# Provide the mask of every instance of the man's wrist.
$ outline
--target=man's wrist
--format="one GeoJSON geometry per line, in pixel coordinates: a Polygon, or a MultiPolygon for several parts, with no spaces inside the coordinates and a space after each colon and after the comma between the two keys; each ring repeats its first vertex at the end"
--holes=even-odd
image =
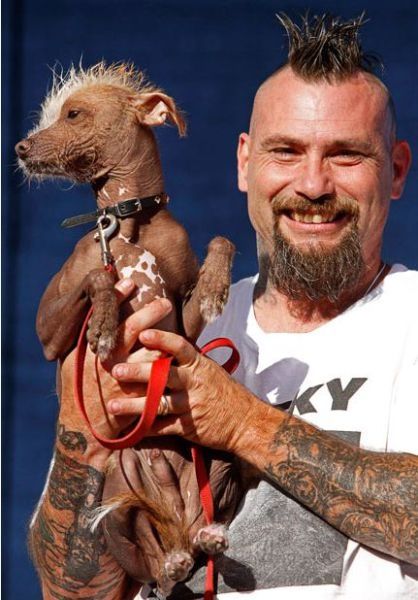
{"type": "Polygon", "coordinates": [[[235,428],[231,436],[230,444],[227,450],[231,452],[252,465],[258,469],[263,470],[265,466],[266,457],[267,457],[276,432],[278,428],[289,415],[267,404],[253,395],[246,390],[245,399],[240,395],[247,405],[240,414],[245,414],[245,418],[241,418],[239,426],[235,428]]]}
{"type": "Polygon", "coordinates": [[[91,433],[86,423],[66,418],[65,415],[60,414],[57,429],[57,447],[60,451],[70,455],[77,454],[77,459],[94,467],[99,470],[103,470],[108,459],[112,451],[102,446],[96,438],[91,433]]]}

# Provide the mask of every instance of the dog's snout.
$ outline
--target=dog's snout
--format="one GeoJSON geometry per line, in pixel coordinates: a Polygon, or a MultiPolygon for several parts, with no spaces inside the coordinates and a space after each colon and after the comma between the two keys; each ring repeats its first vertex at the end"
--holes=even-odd
{"type": "Polygon", "coordinates": [[[28,155],[31,145],[29,140],[28,139],[24,139],[17,143],[15,147],[16,155],[17,153],[18,157],[23,159],[28,155]]]}

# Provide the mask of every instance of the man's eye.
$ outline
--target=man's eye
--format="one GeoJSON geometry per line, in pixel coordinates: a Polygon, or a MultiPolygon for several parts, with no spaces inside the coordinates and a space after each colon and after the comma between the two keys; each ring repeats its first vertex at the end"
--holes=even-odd
{"type": "Polygon", "coordinates": [[[74,119],[79,115],[80,111],[78,110],[70,110],[67,115],[67,118],[70,119],[74,119]]]}
{"type": "Polygon", "coordinates": [[[288,147],[277,147],[272,149],[272,152],[276,155],[281,158],[291,158],[295,156],[296,155],[296,151],[292,148],[288,147]]]}
{"type": "Polygon", "coordinates": [[[334,154],[333,157],[336,160],[340,162],[347,163],[357,163],[361,161],[363,157],[363,156],[360,152],[356,151],[352,151],[346,150],[348,151],[340,151],[334,154]]]}

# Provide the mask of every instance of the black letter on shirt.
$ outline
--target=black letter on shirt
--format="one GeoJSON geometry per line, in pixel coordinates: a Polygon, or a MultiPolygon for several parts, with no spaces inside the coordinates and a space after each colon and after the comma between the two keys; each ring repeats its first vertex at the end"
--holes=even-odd
{"type": "Polygon", "coordinates": [[[314,407],[310,402],[310,398],[315,394],[317,390],[321,388],[324,384],[319,384],[319,385],[308,388],[300,397],[296,396],[293,402],[293,405],[290,412],[293,412],[295,406],[298,408],[299,414],[312,413],[316,413],[317,412],[314,407]]]}
{"type": "Polygon", "coordinates": [[[367,380],[367,378],[352,378],[346,388],[343,390],[340,379],[335,379],[328,382],[327,386],[333,400],[331,410],[347,410],[349,400],[360,388],[367,380]]]}

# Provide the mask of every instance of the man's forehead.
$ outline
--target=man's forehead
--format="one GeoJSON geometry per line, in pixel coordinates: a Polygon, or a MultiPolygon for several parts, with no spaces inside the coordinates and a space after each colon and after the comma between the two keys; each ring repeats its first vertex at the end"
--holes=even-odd
{"type": "Polygon", "coordinates": [[[377,79],[366,73],[358,73],[343,81],[330,83],[324,80],[314,81],[306,81],[295,75],[290,68],[284,68],[271,77],[261,86],[256,95],[251,122],[251,129],[268,127],[274,124],[293,122],[295,127],[303,127],[304,123],[315,122],[319,129],[328,129],[340,126],[349,129],[356,124],[362,126],[370,127],[381,126],[387,115],[388,94],[384,87],[377,79]]]}

